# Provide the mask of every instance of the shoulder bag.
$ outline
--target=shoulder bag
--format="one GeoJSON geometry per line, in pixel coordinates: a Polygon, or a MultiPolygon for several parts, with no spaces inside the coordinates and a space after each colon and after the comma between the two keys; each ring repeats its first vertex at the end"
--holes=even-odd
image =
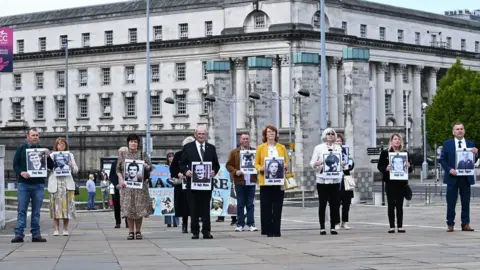
{"type": "Polygon", "coordinates": [[[355,181],[351,175],[347,175],[345,176],[344,177],[344,183],[345,191],[349,191],[354,190],[355,186],[356,186],[356,182],[355,181]]]}

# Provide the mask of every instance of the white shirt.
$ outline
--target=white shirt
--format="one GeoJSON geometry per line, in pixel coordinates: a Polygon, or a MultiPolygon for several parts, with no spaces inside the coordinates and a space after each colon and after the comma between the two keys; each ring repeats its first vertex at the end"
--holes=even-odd
{"type": "Polygon", "coordinates": [[[275,157],[275,158],[279,157],[278,152],[276,146],[277,145],[272,146],[268,145],[268,155],[269,153],[268,157],[275,157]]]}
{"type": "Polygon", "coordinates": [[[328,147],[326,143],[323,143],[316,146],[310,162],[310,166],[314,169],[316,170],[316,182],[320,184],[334,184],[339,183],[341,182],[341,178],[337,179],[324,179],[321,170],[324,166],[316,167],[314,166],[315,162],[320,161],[324,162],[324,156],[322,155],[328,153],[330,148],[334,151],[337,152],[342,152],[342,146],[336,143],[331,146],[333,147],[328,147]]]}
{"type": "Polygon", "coordinates": [[[455,149],[458,150],[462,150],[467,149],[467,145],[465,140],[463,137],[462,140],[458,140],[457,138],[453,139],[455,140],[455,149]],[[461,148],[458,147],[458,142],[460,141],[461,143],[461,148]]]}
{"type": "Polygon", "coordinates": [[[205,142],[202,143],[202,144],[197,141],[195,141],[198,153],[202,162],[203,162],[203,158],[201,153],[200,146],[203,145],[203,150],[205,153],[206,149],[205,142]]]}

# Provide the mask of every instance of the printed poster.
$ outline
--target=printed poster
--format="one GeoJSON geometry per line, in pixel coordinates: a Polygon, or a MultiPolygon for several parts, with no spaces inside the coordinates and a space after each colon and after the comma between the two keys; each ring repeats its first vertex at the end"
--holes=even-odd
{"type": "Polygon", "coordinates": [[[235,191],[232,187],[232,183],[230,179],[230,175],[226,168],[226,164],[221,162],[220,166],[220,170],[217,174],[213,179],[213,189],[212,194],[210,216],[236,216],[237,212],[237,199],[235,191]]]}
{"type": "Polygon", "coordinates": [[[469,149],[461,150],[457,150],[456,153],[456,166],[457,176],[474,176],[475,174],[475,160],[473,152],[471,152],[470,147],[469,149]]]}
{"type": "Polygon", "coordinates": [[[212,162],[192,162],[193,174],[191,178],[191,190],[204,190],[208,191],[212,190],[212,178],[210,177],[212,169],[212,162]]]}
{"type": "Polygon", "coordinates": [[[151,176],[152,186],[156,188],[168,188],[173,187],[173,183],[170,176],[170,170],[169,166],[165,165],[152,165],[152,169],[151,176]]]}
{"type": "Polygon", "coordinates": [[[71,175],[71,169],[68,163],[70,163],[71,159],[70,152],[66,151],[67,152],[52,152],[51,157],[54,162],[54,168],[53,170],[56,176],[67,176],[71,175]]]}
{"type": "Polygon", "coordinates": [[[29,177],[33,178],[47,177],[47,156],[45,152],[47,150],[44,148],[34,148],[30,149],[26,149],[26,155],[27,173],[31,176],[29,177]]]}
{"type": "Polygon", "coordinates": [[[265,182],[264,180],[265,185],[278,185],[283,186],[284,184],[284,171],[285,173],[284,164],[284,158],[282,157],[266,157],[264,162],[265,166],[265,170],[264,174],[265,178],[265,182]]]}
{"type": "Polygon", "coordinates": [[[343,170],[341,162],[342,160],[342,152],[331,151],[328,153],[323,154],[323,178],[326,179],[337,179],[342,178],[343,174],[343,170]]]}
{"type": "Polygon", "coordinates": [[[240,153],[240,169],[243,173],[245,175],[253,174],[257,174],[257,170],[255,169],[254,164],[256,154],[256,150],[241,150],[240,153]]]}
{"type": "Polygon", "coordinates": [[[397,153],[393,152],[389,152],[390,176],[390,180],[408,180],[408,157],[406,152],[399,152],[397,153]]]}
{"type": "Polygon", "coordinates": [[[0,72],[9,73],[13,72],[13,45],[14,41],[13,36],[13,28],[0,28],[0,72]]]}
{"type": "Polygon", "coordinates": [[[174,188],[150,188],[149,190],[150,198],[152,198],[152,203],[154,211],[153,216],[175,216],[174,197],[174,188]]]}
{"type": "Polygon", "coordinates": [[[126,185],[127,188],[142,189],[143,187],[143,180],[144,161],[142,160],[135,160],[127,159],[125,160],[124,169],[124,177],[126,185]]]}

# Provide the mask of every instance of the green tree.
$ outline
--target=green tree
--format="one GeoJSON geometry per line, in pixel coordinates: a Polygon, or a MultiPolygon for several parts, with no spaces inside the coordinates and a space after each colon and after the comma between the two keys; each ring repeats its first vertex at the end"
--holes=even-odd
{"type": "Polygon", "coordinates": [[[435,97],[426,112],[427,142],[432,147],[435,143],[440,146],[447,139],[452,138],[452,128],[454,123],[459,122],[464,123],[466,131],[466,138],[476,142],[480,142],[480,73],[465,68],[459,59],[455,64],[451,66],[444,77],[440,80],[435,97]]]}

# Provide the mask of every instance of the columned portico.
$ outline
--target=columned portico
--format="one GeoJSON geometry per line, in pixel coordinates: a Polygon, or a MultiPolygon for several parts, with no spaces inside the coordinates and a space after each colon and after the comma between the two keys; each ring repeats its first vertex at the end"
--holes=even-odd
{"type": "Polygon", "coordinates": [[[339,68],[337,73],[338,83],[338,97],[339,119],[339,127],[344,127],[345,125],[345,108],[344,89],[344,85],[345,77],[344,73],[343,64],[339,64],[338,66],[339,68]]]}
{"type": "Polygon", "coordinates": [[[395,116],[394,114],[396,125],[398,126],[402,126],[404,122],[403,100],[403,73],[406,67],[406,65],[402,64],[397,64],[395,67],[395,96],[394,100],[395,104],[395,116]]]}
{"type": "Polygon", "coordinates": [[[328,112],[330,124],[331,127],[339,127],[339,115],[341,112],[338,105],[338,93],[337,72],[339,63],[341,59],[333,56],[330,60],[328,67],[328,91],[327,95],[328,105],[328,112]]]}
{"type": "Polygon", "coordinates": [[[412,122],[413,130],[412,128],[413,136],[413,142],[412,146],[415,148],[421,147],[422,143],[422,137],[420,136],[421,132],[421,105],[422,101],[421,94],[421,73],[424,66],[414,66],[413,71],[413,87],[412,96],[413,94],[412,101],[412,105],[413,111],[412,116],[413,124],[412,122]]]}
{"type": "Polygon", "coordinates": [[[389,67],[388,63],[383,62],[381,63],[377,63],[376,66],[376,77],[377,75],[376,82],[376,89],[377,115],[378,125],[381,126],[386,126],[385,107],[385,70],[389,67]]]}

